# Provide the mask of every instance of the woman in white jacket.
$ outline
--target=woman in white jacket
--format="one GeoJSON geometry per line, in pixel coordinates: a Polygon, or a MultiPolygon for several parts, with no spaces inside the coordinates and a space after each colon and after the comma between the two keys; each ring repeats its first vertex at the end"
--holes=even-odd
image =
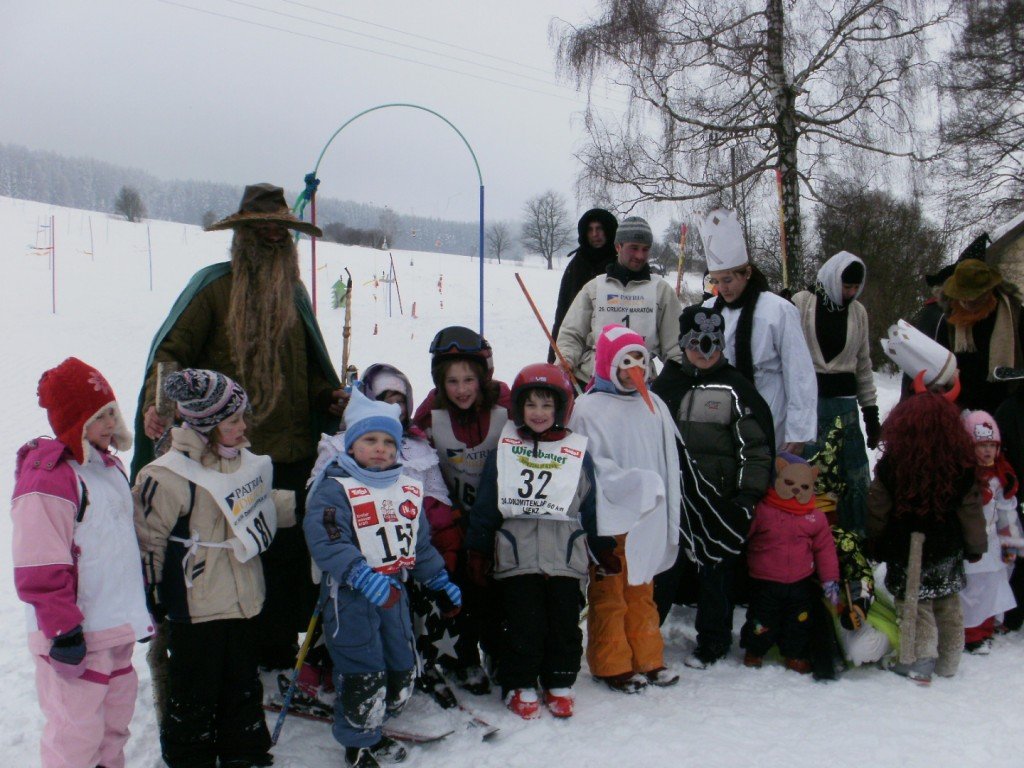
{"type": "Polygon", "coordinates": [[[809,456],[821,447],[838,420],[841,426],[842,442],[838,454],[838,470],[845,488],[837,500],[836,513],[838,525],[844,529],[863,533],[870,475],[865,444],[872,449],[877,446],[881,430],[870,354],[868,316],[864,306],[856,300],[863,290],[867,270],[862,260],[849,252],[841,251],[830,258],[818,271],[814,290],[799,291],[792,299],[800,313],[803,332],[812,358],[818,386],[817,418],[820,444],[806,449],[809,456]],[[858,405],[864,421],[864,433],[860,429],[858,405]]]}
{"type": "Polygon", "coordinates": [[[725,321],[726,358],[752,383],[769,406],[774,420],[777,450],[800,455],[805,443],[813,441],[817,433],[817,386],[810,354],[801,328],[799,312],[791,303],[769,291],[765,278],[749,261],[740,225],[733,211],[718,209],[710,212],[700,226],[708,266],[710,283],[717,288],[718,296],[707,300],[703,306],[715,306],[722,314],[725,321]]]}

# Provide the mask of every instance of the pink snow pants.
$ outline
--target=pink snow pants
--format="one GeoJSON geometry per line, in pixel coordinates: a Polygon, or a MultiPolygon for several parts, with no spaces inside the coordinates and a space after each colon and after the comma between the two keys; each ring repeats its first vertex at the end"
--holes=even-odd
{"type": "Polygon", "coordinates": [[[129,725],[134,709],[139,680],[132,665],[133,643],[86,653],[86,671],[81,678],[69,680],[60,677],[51,666],[46,656],[34,656],[39,703],[46,720],[41,743],[42,768],[93,768],[98,765],[108,768],[125,768],[125,758],[123,748],[129,736],[129,725]]]}

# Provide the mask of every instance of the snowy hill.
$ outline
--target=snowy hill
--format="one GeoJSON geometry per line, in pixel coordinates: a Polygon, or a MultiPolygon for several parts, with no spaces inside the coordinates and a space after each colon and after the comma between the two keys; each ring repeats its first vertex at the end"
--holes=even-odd
{"type": "MultiPolygon", "coordinates": [[[[876,669],[855,670],[836,683],[822,684],[772,666],[758,671],[744,669],[737,656],[703,673],[681,668],[694,639],[692,611],[677,609],[666,628],[668,661],[684,672],[679,686],[626,698],[592,682],[585,669],[578,684],[577,714],[570,722],[523,722],[504,712],[497,696],[465,700],[502,729],[495,739],[483,744],[472,732],[458,733],[440,743],[413,749],[408,764],[426,768],[472,766],[745,766],[860,766],[864,764],[914,766],[1006,766],[1019,764],[1017,712],[1024,710],[1020,671],[1024,662],[1024,636],[998,637],[991,657],[965,657],[958,677],[923,689],[876,669]]],[[[27,438],[50,432],[44,412],[36,406],[35,389],[40,372],[73,354],[98,367],[110,380],[130,423],[149,343],[177,294],[196,268],[225,259],[231,233],[202,233],[198,228],[165,222],[131,224],[102,215],[0,197],[0,317],[3,323],[0,392],[7,413],[0,439],[0,497],[11,497],[14,452],[27,438]],[[48,245],[50,215],[55,223],[56,273],[51,272],[49,254],[34,247],[48,245]],[[50,314],[54,276],[57,313],[50,314]]],[[[375,361],[393,362],[410,376],[418,399],[430,388],[428,345],[437,329],[450,323],[477,326],[477,262],[464,256],[393,251],[401,299],[380,279],[392,266],[387,252],[329,244],[318,244],[318,316],[333,359],[340,366],[343,312],[330,309],[330,287],[347,266],[354,276],[352,359],[361,369],[375,361]]],[[[9,545],[0,546],[0,667],[6,690],[0,700],[0,752],[11,766],[36,766],[41,719],[35,699],[32,667],[24,639],[23,607],[14,595],[9,545]]],[[[512,277],[518,268],[548,320],[553,313],[560,271],[486,264],[486,334],[495,349],[495,376],[509,382],[521,366],[543,358],[545,339],[512,277]]],[[[276,753],[275,766],[341,766],[343,753],[322,724],[289,719],[276,753]]],[[[143,645],[134,657],[142,681],[127,754],[130,767],[150,768],[161,765],[143,645]]],[[[895,399],[895,383],[881,378],[883,412],[895,399]]],[[[303,278],[310,284],[309,242],[300,245],[303,278]]],[[[10,518],[0,514],[0,539],[10,540],[10,518]]]]}

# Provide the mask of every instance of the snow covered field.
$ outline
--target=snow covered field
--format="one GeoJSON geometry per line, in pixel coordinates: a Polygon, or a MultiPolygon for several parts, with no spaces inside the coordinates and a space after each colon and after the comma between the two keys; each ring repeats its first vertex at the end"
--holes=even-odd
{"type": "MultiPolygon", "coordinates": [[[[677,608],[666,627],[668,661],[683,671],[680,685],[627,698],[593,682],[584,671],[577,686],[577,715],[570,721],[522,721],[505,712],[497,696],[464,700],[502,729],[493,740],[483,744],[471,731],[457,733],[439,744],[413,748],[407,764],[429,768],[509,766],[723,766],[987,766],[1020,765],[1019,713],[1024,711],[1024,636],[999,637],[990,657],[965,656],[957,679],[939,679],[927,690],[877,669],[858,669],[832,683],[818,683],[777,667],[746,670],[737,655],[703,673],[685,669],[681,663],[694,641],[692,610],[677,608]]],[[[40,372],[73,354],[98,367],[110,379],[130,424],[148,347],[176,295],[197,267],[226,259],[230,233],[203,234],[198,228],[167,222],[149,222],[153,287],[151,291],[146,224],[131,224],[102,215],[0,197],[0,398],[7,405],[0,437],[0,497],[11,497],[14,453],[23,441],[50,431],[43,411],[36,406],[35,390],[40,372]],[[32,249],[50,241],[40,225],[48,223],[55,216],[57,314],[51,314],[51,274],[48,255],[32,249]]],[[[477,325],[477,262],[469,258],[422,252],[394,252],[404,314],[400,316],[397,296],[392,297],[393,317],[388,316],[388,285],[371,282],[391,266],[386,252],[329,244],[319,244],[318,317],[336,365],[341,359],[342,311],[330,309],[329,288],[347,266],[354,276],[352,359],[361,369],[376,360],[395,363],[409,375],[419,399],[429,388],[428,345],[436,329],[448,324],[477,325]]],[[[14,594],[9,546],[4,542],[0,552],[0,752],[8,766],[38,765],[37,744],[42,722],[35,698],[31,661],[24,640],[23,607],[14,594]]],[[[495,349],[495,376],[509,382],[521,366],[544,357],[545,341],[514,281],[515,266],[487,264],[485,333],[495,349]]],[[[323,724],[289,719],[275,753],[275,766],[318,768],[343,765],[342,751],[323,724]]],[[[127,754],[130,767],[150,768],[161,765],[143,645],[135,653],[141,686],[127,754]]],[[[519,268],[547,320],[552,315],[560,274],[529,266],[519,268]]],[[[879,377],[883,415],[895,400],[897,389],[893,379],[879,377]]],[[[301,245],[303,278],[309,283],[309,243],[301,245]]],[[[10,540],[10,516],[0,514],[0,540],[10,540]]]]}

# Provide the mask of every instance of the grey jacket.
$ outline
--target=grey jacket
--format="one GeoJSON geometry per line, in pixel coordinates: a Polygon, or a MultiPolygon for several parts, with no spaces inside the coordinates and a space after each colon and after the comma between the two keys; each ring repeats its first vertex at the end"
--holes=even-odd
{"type": "Polygon", "coordinates": [[[589,562],[588,533],[596,546],[596,500],[593,459],[585,453],[577,492],[569,511],[572,521],[554,520],[534,517],[504,518],[498,507],[497,451],[492,451],[486,461],[475,503],[470,513],[466,542],[466,549],[480,552],[493,558],[495,578],[500,579],[527,574],[581,578],[587,574],[589,562]]]}

